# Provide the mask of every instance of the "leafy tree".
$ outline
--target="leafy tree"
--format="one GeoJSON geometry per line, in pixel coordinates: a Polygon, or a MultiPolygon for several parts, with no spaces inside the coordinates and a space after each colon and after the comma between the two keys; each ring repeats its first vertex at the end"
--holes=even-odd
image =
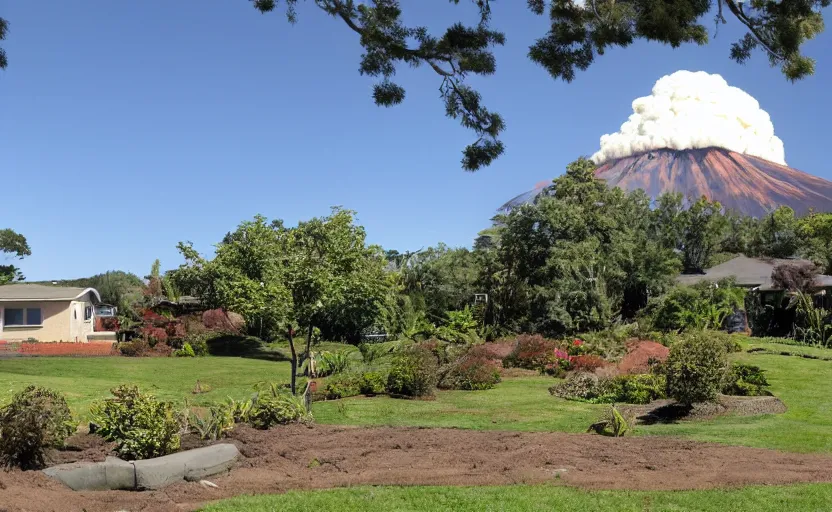
{"type": "MultiPolygon", "coordinates": [[[[8,30],[8,22],[4,19],[0,17],[0,42],[6,38],[8,30]]],[[[6,69],[8,63],[6,54],[2,47],[0,49],[0,69],[6,69]]]]}
{"type": "MultiPolygon", "coordinates": [[[[502,117],[484,106],[481,95],[466,82],[471,75],[488,76],[497,72],[494,48],[505,44],[505,34],[492,28],[491,0],[472,0],[477,12],[474,24],[454,23],[437,36],[424,26],[406,25],[399,0],[375,0],[368,2],[349,0],[316,0],[315,5],[325,13],[340,21],[357,34],[364,51],[359,68],[361,74],[379,78],[372,92],[376,105],[388,107],[401,103],[405,98],[405,89],[391,80],[401,66],[415,67],[426,65],[436,73],[440,82],[440,96],[445,105],[446,115],[474,132],[477,139],[463,150],[463,169],[474,171],[488,165],[505,151],[500,137],[506,126],[502,117]]],[[[655,0],[528,0],[527,5],[534,14],[549,17],[549,30],[529,47],[529,59],[542,66],[554,79],[575,80],[577,70],[585,70],[609,48],[630,46],[636,40],[655,41],[677,47],[683,44],[707,44],[709,37],[702,21],[715,3],[710,0],[679,0],[670,2],[655,0]]],[[[814,73],[815,61],[801,53],[802,45],[823,31],[823,17],[819,10],[832,0],[792,0],[780,2],[716,0],[717,10],[716,23],[727,23],[727,17],[744,25],[748,33],[732,46],[730,58],[744,64],[755,49],[761,49],[773,66],[780,66],[787,79],[796,80],[814,73]]],[[[280,4],[279,0],[253,0],[254,7],[262,13],[274,11],[280,4]]],[[[285,0],[286,15],[291,24],[297,21],[296,0],[285,0]]],[[[449,0],[458,5],[461,0],[449,0]]]]}
{"type": "Polygon", "coordinates": [[[783,205],[760,220],[750,248],[751,255],[775,258],[788,258],[794,256],[800,247],[799,229],[794,210],[783,205]]]}
{"type": "Polygon", "coordinates": [[[186,262],[171,274],[171,278],[178,288],[200,297],[208,308],[223,308],[242,314],[249,327],[249,331],[262,336],[281,332],[292,311],[292,297],[286,285],[287,250],[289,234],[280,221],[268,222],[265,217],[258,215],[251,221],[242,222],[234,232],[228,233],[216,248],[216,257],[212,260],[205,259],[188,243],[180,243],[178,247],[186,262]]]}
{"type": "Polygon", "coordinates": [[[827,274],[832,273],[832,214],[828,213],[812,213],[799,221],[799,232],[806,256],[821,267],[822,273],[827,274]]]}
{"type": "MultiPolygon", "coordinates": [[[[31,250],[25,237],[10,229],[2,229],[0,232],[0,251],[6,259],[22,259],[27,256],[31,256],[31,250]]],[[[25,279],[20,270],[15,266],[10,263],[5,265],[0,265],[0,285],[15,281],[21,281],[25,279]]],[[[0,34],[2,36],[4,28],[2,24],[3,20],[0,18],[0,34]]],[[[0,48],[0,64],[2,64],[4,56],[0,48]]]]}
{"type": "Polygon", "coordinates": [[[441,322],[448,311],[461,309],[470,304],[477,290],[476,285],[478,270],[475,257],[471,251],[465,248],[451,248],[441,243],[436,246],[412,254],[401,268],[405,292],[410,295],[415,304],[423,308],[429,320],[433,322],[441,322]]]}
{"type": "Polygon", "coordinates": [[[334,207],[331,215],[301,223],[289,233],[289,260],[286,276],[286,285],[293,297],[293,317],[307,332],[307,355],[311,342],[311,334],[314,327],[319,327],[324,338],[358,340],[362,330],[372,325],[379,316],[383,300],[386,294],[388,283],[384,270],[386,264],[380,247],[366,245],[366,234],[364,228],[354,224],[354,212],[334,207]]]}
{"type": "Polygon", "coordinates": [[[566,174],[555,180],[553,186],[542,194],[534,205],[526,205],[501,218],[498,255],[501,271],[489,271],[489,277],[499,276],[513,291],[507,296],[510,304],[501,305],[506,322],[515,330],[559,334],[564,332],[599,329],[607,326],[618,315],[628,316],[644,305],[651,294],[659,294],[670,285],[679,268],[678,259],[671,249],[662,246],[650,230],[650,201],[643,192],[626,193],[617,188],[611,188],[594,177],[594,165],[585,158],[568,165],[566,174]]]}
{"type": "Polygon", "coordinates": [[[712,202],[703,197],[691,205],[682,215],[683,223],[682,244],[684,269],[689,272],[698,272],[705,269],[723,237],[727,224],[721,212],[722,208],[719,202],[712,202]]]}

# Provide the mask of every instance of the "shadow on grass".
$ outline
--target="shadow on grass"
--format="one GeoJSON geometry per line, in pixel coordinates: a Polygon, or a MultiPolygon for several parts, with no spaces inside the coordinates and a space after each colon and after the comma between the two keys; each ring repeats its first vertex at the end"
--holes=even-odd
{"type": "Polygon", "coordinates": [[[283,353],[271,349],[263,342],[257,338],[237,335],[223,335],[207,341],[208,351],[210,355],[214,356],[237,357],[275,361],[290,361],[283,353]]]}
{"type": "Polygon", "coordinates": [[[693,406],[676,403],[673,403],[655,408],[637,418],[640,423],[644,425],[663,424],[672,424],[684,419],[690,417],[693,410],[693,406]]]}

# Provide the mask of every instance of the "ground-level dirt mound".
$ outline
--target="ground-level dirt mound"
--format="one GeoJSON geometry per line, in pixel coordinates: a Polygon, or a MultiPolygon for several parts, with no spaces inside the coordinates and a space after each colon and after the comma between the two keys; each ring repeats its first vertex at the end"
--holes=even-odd
{"type": "Polygon", "coordinates": [[[660,362],[665,361],[669,354],[669,349],[659,343],[646,340],[638,340],[628,343],[628,352],[617,365],[620,372],[626,374],[645,373],[649,371],[649,363],[653,360],[660,362]]]}
{"type": "Polygon", "coordinates": [[[488,432],[449,429],[409,428],[362,428],[293,425],[262,431],[238,426],[227,441],[237,445],[244,457],[230,474],[209,479],[219,486],[211,489],[196,483],[179,483],[160,491],[140,492],[116,491],[74,492],[38,472],[0,472],[0,508],[17,511],[167,511],[196,509],[203,502],[249,493],[273,493],[291,489],[327,488],[354,485],[487,485],[554,482],[594,489],[693,489],[756,484],[777,484],[832,481],[832,456],[796,454],[659,437],[611,438],[587,434],[488,432]]]}
{"type": "Polygon", "coordinates": [[[726,414],[733,414],[741,416],[747,416],[767,414],[780,414],[786,412],[786,406],[782,401],[773,396],[734,396],[720,395],[717,401],[712,403],[700,403],[689,405],[682,405],[668,399],[658,400],[645,405],[623,405],[618,407],[626,416],[635,418],[639,424],[673,423],[680,421],[707,419],[726,414]]]}

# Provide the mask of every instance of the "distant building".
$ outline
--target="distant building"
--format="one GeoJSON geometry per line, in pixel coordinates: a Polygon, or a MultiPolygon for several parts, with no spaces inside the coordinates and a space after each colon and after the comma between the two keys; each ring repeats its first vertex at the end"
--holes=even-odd
{"type": "MultiPolygon", "coordinates": [[[[17,341],[34,340],[46,342],[66,341],[73,342],[86,342],[95,339],[115,339],[115,332],[96,332],[95,327],[96,308],[101,304],[100,294],[93,288],[84,288],[64,287],[33,284],[10,284],[0,286],[0,341],[17,341]]],[[[101,314],[107,316],[107,307],[100,309],[101,314]]]]}

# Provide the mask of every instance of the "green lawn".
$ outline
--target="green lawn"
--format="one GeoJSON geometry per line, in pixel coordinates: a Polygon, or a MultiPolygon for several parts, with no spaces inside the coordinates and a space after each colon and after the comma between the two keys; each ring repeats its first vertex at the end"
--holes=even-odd
{"type": "Polygon", "coordinates": [[[832,485],[813,485],[753,487],[729,490],[671,492],[587,491],[567,487],[547,486],[459,487],[364,487],[318,491],[294,491],[279,495],[245,496],[215,503],[201,509],[207,512],[272,512],[304,511],[315,512],[336,511],[342,512],[357,511],[457,511],[538,511],[579,512],[601,510],[621,512],[701,511],[725,512],[778,512],[783,510],[816,511],[829,510],[829,504],[832,500],[832,485]]]}
{"type": "MultiPolygon", "coordinates": [[[[28,384],[37,384],[60,390],[66,394],[71,408],[82,421],[88,418],[89,405],[93,400],[106,397],[110,388],[121,383],[134,383],[162,398],[182,403],[186,399],[197,405],[223,400],[227,397],[244,398],[258,381],[289,382],[289,366],[287,362],[235,357],[177,358],[43,358],[0,359],[0,403],[28,384]],[[203,394],[191,394],[197,379],[212,390],[203,394]]],[[[545,376],[507,379],[489,391],[440,391],[434,400],[404,400],[384,397],[358,398],[314,403],[314,416],[319,423],[358,425],[424,426],[500,430],[583,432],[606,406],[567,401],[551,397],[547,389],[556,381],[545,376]]],[[[637,427],[636,435],[680,435],[695,439],[800,452],[832,452],[832,436],[828,433],[832,420],[832,362],[792,357],[741,353],[736,358],[762,366],[767,370],[772,392],[786,403],[788,410],[786,414],[749,417],[726,416],[714,420],[637,427]]],[[[746,346],[757,346],[772,350],[832,357],[832,350],[791,346],[751,340],[746,346]]],[[[326,350],[339,350],[338,344],[326,344],[326,350]]],[[[279,353],[283,347],[273,346],[272,350],[279,353]]]]}
{"type": "MultiPolygon", "coordinates": [[[[316,420],[321,423],[359,425],[423,426],[505,430],[583,432],[605,406],[563,400],[550,397],[548,389],[555,381],[549,378],[533,377],[507,380],[488,391],[440,391],[434,401],[399,400],[382,397],[369,398],[359,397],[344,400],[316,403],[313,410],[316,420]]],[[[784,414],[747,417],[725,416],[713,420],[637,427],[636,435],[680,435],[694,439],[799,452],[832,452],[832,435],[828,432],[832,421],[832,362],[776,355],[759,355],[743,353],[735,355],[736,359],[758,365],[766,370],[772,392],[784,401],[789,410],[784,414]]],[[[823,356],[832,356],[832,350],[788,346],[771,343],[747,343],[747,347],[758,346],[772,350],[800,351],[823,356]]]]}
{"type": "Polygon", "coordinates": [[[160,398],[182,403],[186,398],[195,404],[205,404],[223,400],[229,396],[238,399],[248,396],[257,382],[266,381],[289,382],[290,369],[288,363],[235,357],[169,358],[144,358],[110,357],[95,358],[49,357],[24,358],[0,359],[0,403],[4,402],[15,392],[30,384],[36,384],[62,391],[66,396],[71,409],[82,420],[88,417],[90,404],[94,400],[109,396],[109,389],[121,383],[136,384],[143,390],[151,392],[160,398]],[[198,378],[202,386],[209,386],[211,391],[197,395],[192,393],[198,378]]]}
{"type": "Polygon", "coordinates": [[[556,381],[549,377],[525,377],[504,380],[493,389],[484,391],[439,391],[433,400],[414,400],[394,399],[382,396],[369,398],[357,397],[334,401],[318,402],[313,405],[313,415],[319,423],[356,425],[423,426],[502,430],[583,432],[593,422],[603,409],[603,405],[594,405],[552,398],[547,389],[556,381]]]}

